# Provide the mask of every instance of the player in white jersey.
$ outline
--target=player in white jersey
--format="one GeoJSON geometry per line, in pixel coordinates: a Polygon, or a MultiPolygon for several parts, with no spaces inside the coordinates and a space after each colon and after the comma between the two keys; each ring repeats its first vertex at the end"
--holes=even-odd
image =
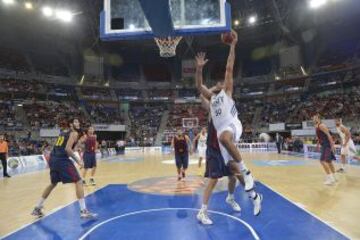
{"type": "Polygon", "coordinates": [[[349,129],[342,124],[342,119],[338,117],[335,121],[336,125],[336,128],[341,140],[341,165],[340,169],[337,170],[337,172],[345,172],[346,160],[347,156],[348,157],[355,159],[360,160],[360,157],[355,156],[357,152],[355,145],[352,139],[351,138],[351,134],[349,129]]]}
{"type": "MultiPolygon", "coordinates": [[[[204,159],[206,159],[206,149],[207,133],[207,129],[204,127],[198,135],[194,138],[192,146],[195,146],[195,142],[198,141],[197,147],[199,158],[198,164],[199,170],[200,171],[201,166],[203,158],[204,159]]],[[[199,173],[199,175],[203,175],[201,174],[199,173]]]]}
{"type": "Polygon", "coordinates": [[[262,195],[255,192],[254,189],[254,180],[250,172],[243,161],[240,153],[236,146],[236,144],[240,139],[242,132],[242,125],[238,117],[238,113],[232,96],[233,92],[233,70],[235,59],[235,49],[237,42],[237,35],[235,31],[232,31],[233,40],[230,44],[230,51],[227,61],[225,77],[225,81],[217,83],[216,87],[211,90],[206,87],[203,83],[203,68],[208,61],[205,57],[205,53],[199,53],[196,57],[196,86],[201,94],[210,101],[210,111],[212,120],[217,132],[221,152],[226,164],[231,168],[235,175],[243,175],[245,183],[245,191],[248,192],[254,203],[254,215],[258,215],[261,210],[262,195]]]}

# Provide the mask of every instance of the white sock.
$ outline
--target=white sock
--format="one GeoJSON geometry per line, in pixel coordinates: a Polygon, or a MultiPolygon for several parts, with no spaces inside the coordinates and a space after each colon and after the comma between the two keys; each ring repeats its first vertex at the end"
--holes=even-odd
{"type": "Polygon", "coordinates": [[[244,162],[245,161],[241,161],[239,164],[239,165],[241,172],[247,172],[248,170],[244,162]]]}
{"type": "Polygon", "coordinates": [[[234,199],[234,194],[228,193],[228,198],[230,199],[234,199]]]}
{"type": "Polygon", "coordinates": [[[248,193],[249,194],[249,198],[250,197],[253,199],[256,197],[257,193],[253,190],[248,193]]]}
{"type": "Polygon", "coordinates": [[[41,198],[38,203],[37,206],[38,208],[42,208],[45,200],[45,198],[41,197],[41,198]]]}
{"type": "Polygon", "coordinates": [[[84,198],[82,198],[78,200],[81,211],[85,210],[86,208],[86,206],[84,198]]]}
{"type": "Polygon", "coordinates": [[[202,204],[201,210],[204,211],[206,211],[208,206],[206,204],[202,204]]]}
{"type": "Polygon", "coordinates": [[[331,176],[331,178],[334,182],[336,178],[335,176],[336,175],[332,173],[331,176]]]}

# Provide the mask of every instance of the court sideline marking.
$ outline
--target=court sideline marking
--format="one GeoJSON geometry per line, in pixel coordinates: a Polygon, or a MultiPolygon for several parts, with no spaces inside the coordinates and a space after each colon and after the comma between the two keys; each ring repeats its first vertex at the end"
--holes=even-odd
{"type": "Polygon", "coordinates": [[[336,228],[336,227],[325,221],[305,208],[299,205],[298,205],[294,202],[288,198],[286,196],[275,190],[266,184],[263,183],[263,182],[259,182],[263,185],[275,193],[295,206],[299,208],[310,215],[326,225],[331,228],[348,238],[350,239],[352,238],[348,237],[349,236],[340,230],[336,228]]]}
{"type": "MultiPolygon", "coordinates": [[[[24,225],[19,228],[12,231],[1,237],[0,235],[0,239],[3,239],[10,236],[11,235],[33,224],[38,222],[55,213],[65,208],[78,201],[79,200],[75,200],[65,205],[60,206],[55,208],[50,212],[43,217],[39,218],[32,222],[24,225]]],[[[107,184],[97,189],[91,193],[87,195],[84,196],[84,198],[85,198],[94,194],[98,191],[108,186],[110,184],[107,184]]]]}
{"type": "MultiPolygon", "coordinates": [[[[154,212],[166,211],[181,210],[199,211],[199,209],[193,208],[160,208],[156,209],[149,209],[131,212],[114,217],[113,217],[98,224],[94,226],[83,235],[79,238],[79,240],[83,240],[98,228],[105,224],[106,224],[114,220],[122,218],[129,216],[145,213],[154,212]]],[[[208,212],[228,217],[243,224],[251,233],[255,240],[260,240],[259,236],[257,234],[253,228],[246,222],[242,220],[241,219],[228,214],[216,211],[210,210],[208,210],[208,212]]]]}

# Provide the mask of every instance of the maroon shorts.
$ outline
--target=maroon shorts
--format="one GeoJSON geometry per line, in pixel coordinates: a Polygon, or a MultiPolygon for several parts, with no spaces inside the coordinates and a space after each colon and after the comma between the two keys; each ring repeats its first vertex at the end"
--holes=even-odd
{"type": "Polygon", "coordinates": [[[330,146],[321,146],[321,154],[320,161],[323,161],[330,162],[334,160],[336,160],[336,158],[330,146]]]}
{"type": "Polygon", "coordinates": [[[60,158],[52,157],[49,162],[50,172],[51,183],[55,184],[59,182],[66,183],[75,183],[79,181],[81,179],[77,170],[72,161],[68,158],[60,158]]]}

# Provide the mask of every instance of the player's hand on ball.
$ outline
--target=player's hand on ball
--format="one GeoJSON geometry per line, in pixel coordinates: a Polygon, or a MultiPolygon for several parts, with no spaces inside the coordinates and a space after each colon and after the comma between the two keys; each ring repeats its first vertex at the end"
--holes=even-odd
{"type": "Polygon", "coordinates": [[[195,58],[196,62],[196,66],[198,67],[202,67],[205,66],[208,61],[209,60],[204,57],[206,57],[206,53],[204,52],[199,52],[195,58]]]}
{"type": "Polygon", "coordinates": [[[231,30],[231,32],[233,39],[231,44],[234,45],[236,45],[238,41],[238,35],[236,31],[235,30],[231,30]]]}

